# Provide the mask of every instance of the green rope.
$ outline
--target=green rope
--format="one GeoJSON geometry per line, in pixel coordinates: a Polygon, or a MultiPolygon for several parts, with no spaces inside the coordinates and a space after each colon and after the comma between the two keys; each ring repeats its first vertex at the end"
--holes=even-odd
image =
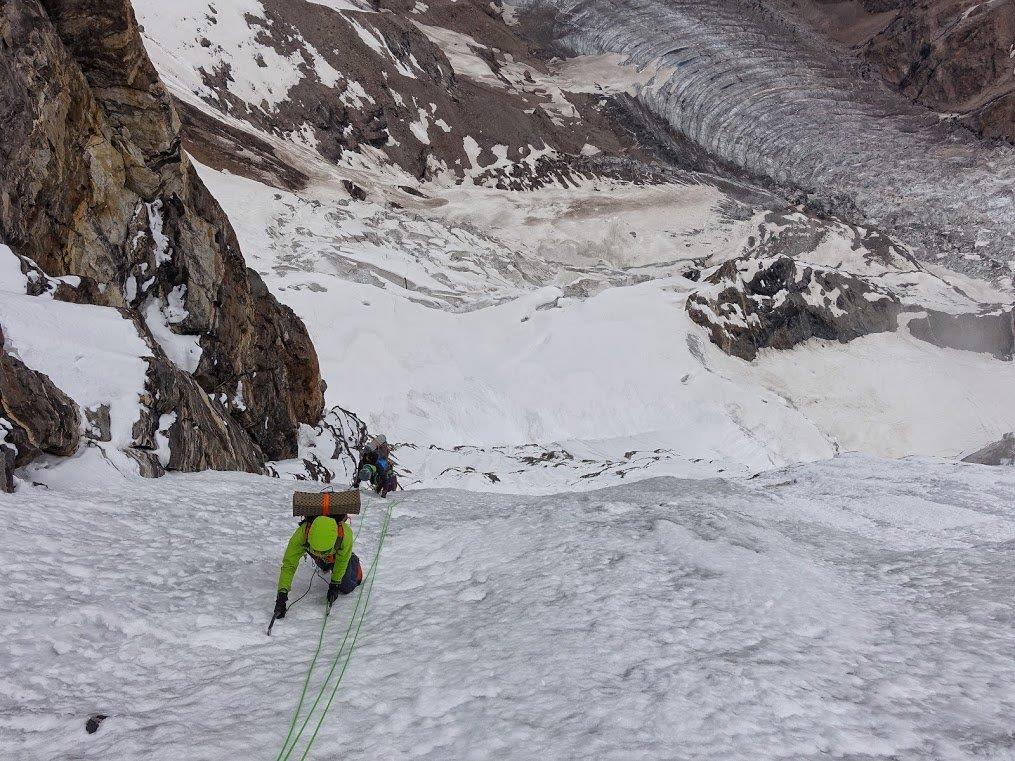
{"type": "MultiPolygon", "coordinates": [[[[363,598],[366,584],[361,584],[349,623],[337,653],[313,703],[298,731],[292,741],[292,745],[287,748],[289,740],[288,736],[276,761],[287,761],[303,733],[319,703],[336,668],[346,643],[352,631],[357,611],[363,598]]],[[[296,720],[294,717],[294,726],[296,720]]]]}
{"type": "MultiPolygon", "coordinates": [[[[359,626],[362,626],[379,561],[379,556],[383,545],[394,504],[390,504],[382,526],[381,533],[370,569],[362,585],[345,634],[327,675],[321,686],[317,696],[303,723],[285,754],[279,761],[288,761],[298,742],[312,718],[313,714],[323,697],[329,683],[342,657],[344,651],[353,627],[357,622],[356,616],[363,601],[363,610],[359,617],[359,626]],[[365,589],[367,593],[365,601],[362,597],[365,589]]],[[[342,674],[347,666],[353,650],[359,629],[358,628],[344,662],[342,674]]],[[[315,738],[327,711],[327,707],[314,733],[315,738]]],[[[330,708],[330,699],[328,704],[330,708]]]]}
{"type": "Polygon", "coordinates": [[[378,557],[385,538],[392,511],[394,504],[388,508],[382,528],[374,565],[371,569],[371,577],[369,581],[363,612],[359,619],[353,639],[338,677],[313,733],[310,738],[300,761],[305,761],[315,741],[319,731],[336,695],[355,649],[356,643],[365,618],[376,575],[375,571],[378,557]]]}
{"type": "MultiPolygon", "coordinates": [[[[342,671],[339,677],[339,683],[350,659],[361,626],[366,613],[366,609],[379,561],[380,553],[384,543],[394,504],[390,503],[386,512],[376,550],[370,568],[361,585],[348,625],[337,653],[314,701],[296,735],[292,738],[292,730],[298,718],[298,712],[302,705],[302,697],[288,735],[276,761],[288,761],[310,721],[325,692],[330,681],[340,661],[353,628],[357,621],[357,614],[363,602],[363,609],[355,635],[346,657],[342,671]],[[368,592],[364,601],[364,590],[368,592]],[[288,745],[291,737],[292,743],[288,745]]],[[[310,741],[311,745],[331,703],[330,699],[310,741]]],[[[311,677],[308,671],[307,683],[311,677]]],[[[361,517],[360,526],[364,523],[361,517]]],[[[330,696],[333,700],[335,692],[330,696]]],[[[334,689],[337,691],[338,682],[334,689]]],[[[309,744],[304,758],[310,747],[309,744]]]]}
{"type": "MultiPolygon", "coordinates": [[[[325,610],[324,617],[322,623],[316,650],[312,659],[305,678],[299,700],[295,710],[293,716],[286,739],[283,745],[283,750],[288,743],[296,724],[300,712],[305,699],[310,679],[316,662],[319,656],[322,647],[324,634],[330,611],[330,607],[325,610]]],[[[281,761],[281,751],[275,761],[281,761]]]]}
{"type": "MultiPolygon", "coordinates": [[[[291,738],[305,700],[310,680],[322,648],[324,634],[331,610],[331,605],[326,605],[316,650],[308,668],[301,692],[286,738],[275,761],[282,761],[282,756],[291,738]]],[[[367,511],[365,505],[363,510],[354,535],[358,532],[365,519],[367,511]]]]}

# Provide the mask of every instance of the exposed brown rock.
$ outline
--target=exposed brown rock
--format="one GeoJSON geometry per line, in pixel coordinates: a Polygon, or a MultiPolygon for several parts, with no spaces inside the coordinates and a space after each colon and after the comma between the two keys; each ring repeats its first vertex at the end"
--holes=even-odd
{"type": "MultiPolygon", "coordinates": [[[[19,467],[29,462],[40,453],[68,456],[76,452],[80,439],[80,419],[77,405],[45,375],[29,368],[18,358],[0,348],[0,416],[12,426],[4,438],[16,447],[15,467],[19,467]]],[[[0,330],[0,346],[3,346],[3,334],[0,330]]]]}
{"type": "Polygon", "coordinates": [[[885,80],[918,103],[945,114],[954,114],[981,136],[1015,141],[1015,69],[1011,56],[1015,40],[1015,0],[988,3],[977,0],[851,0],[785,0],[787,4],[827,35],[854,48],[885,80]]]}
{"type": "Polygon", "coordinates": [[[272,146],[250,131],[242,131],[185,102],[174,99],[174,106],[181,119],[181,133],[186,151],[201,163],[210,167],[253,179],[268,185],[296,192],[307,185],[308,179],[306,175],[280,158],[272,146]]]}
{"type": "Polygon", "coordinates": [[[940,112],[958,114],[978,133],[986,137],[1015,140],[1015,67],[1010,56],[1015,42],[1015,0],[996,3],[984,3],[971,0],[937,0],[929,3],[897,2],[898,16],[863,47],[863,54],[888,81],[914,100],[940,112]]]}
{"type": "Polygon", "coordinates": [[[218,467],[250,468],[250,447],[276,460],[295,455],[299,423],[316,423],[323,411],[323,395],[316,356],[303,324],[268,293],[259,277],[245,266],[235,235],[220,207],[201,182],[180,144],[178,119],[142,45],[129,0],[0,0],[0,158],[6,170],[0,174],[0,235],[17,251],[35,260],[48,277],[78,275],[95,285],[86,296],[101,305],[141,308],[150,298],[165,304],[172,294],[185,302],[186,315],[170,327],[175,333],[199,335],[203,352],[195,377],[204,391],[231,399],[242,384],[244,404],[231,407],[252,443],[235,449],[236,462],[219,461],[218,467]]]}

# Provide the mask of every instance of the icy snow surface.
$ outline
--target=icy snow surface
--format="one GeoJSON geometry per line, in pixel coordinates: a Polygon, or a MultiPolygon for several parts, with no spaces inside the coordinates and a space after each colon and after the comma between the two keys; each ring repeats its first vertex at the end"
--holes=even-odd
{"type": "MultiPolygon", "coordinates": [[[[421,490],[398,495],[366,625],[345,680],[311,758],[532,759],[659,759],[1011,759],[1015,701],[1015,640],[1011,604],[1015,590],[1015,472],[932,460],[886,461],[850,456],[745,480],[653,480],[591,493],[538,497],[421,490]]],[[[256,476],[209,473],[47,490],[27,488],[0,498],[6,593],[0,599],[0,730],[5,758],[33,761],[53,759],[273,759],[284,735],[322,618],[322,582],[266,637],[280,553],[294,522],[287,514],[291,484],[256,476]],[[71,534],[40,531],[40,516],[59,515],[71,534]],[[85,735],[83,722],[93,712],[110,715],[95,735],[85,735]]],[[[356,534],[360,557],[371,558],[384,503],[371,497],[356,534]]],[[[335,653],[354,601],[338,601],[325,637],[325,654],[335,653]]],[[[293,589],[302,593],[312,575],[305,562],[293,589]]]]}

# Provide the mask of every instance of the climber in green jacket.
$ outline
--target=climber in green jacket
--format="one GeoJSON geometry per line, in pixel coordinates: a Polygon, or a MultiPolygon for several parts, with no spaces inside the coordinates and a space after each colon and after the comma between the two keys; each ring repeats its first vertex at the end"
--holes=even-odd
{"type": "Polygon", "coordinates": [[[274,614],[276,618],[285,618],[288,596],[298,565],[304,554],[309,555],[322,571],[331,573],[327,596],[327,602],[329,606],[342,594],[349,594],[361,583],[363,576],[360,560],[352,550],[354,539],[352,529],[346,522],[347,515],[332,517],[323,516],[301,522],[289,541],[283,556],[278,582],[278,589],[274,614]]]}

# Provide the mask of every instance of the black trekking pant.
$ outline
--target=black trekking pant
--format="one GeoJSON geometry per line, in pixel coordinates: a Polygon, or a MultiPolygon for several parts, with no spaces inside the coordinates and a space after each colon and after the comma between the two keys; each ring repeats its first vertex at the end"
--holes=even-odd
{"type": "Polygon", "coordinates": [[[345,573],[339,584],[339,592],[342,594],[348,594],[355,590],[360,584],[363,578],[362,566],[357,555],[354,552],[351,556],[345,573]]]}

